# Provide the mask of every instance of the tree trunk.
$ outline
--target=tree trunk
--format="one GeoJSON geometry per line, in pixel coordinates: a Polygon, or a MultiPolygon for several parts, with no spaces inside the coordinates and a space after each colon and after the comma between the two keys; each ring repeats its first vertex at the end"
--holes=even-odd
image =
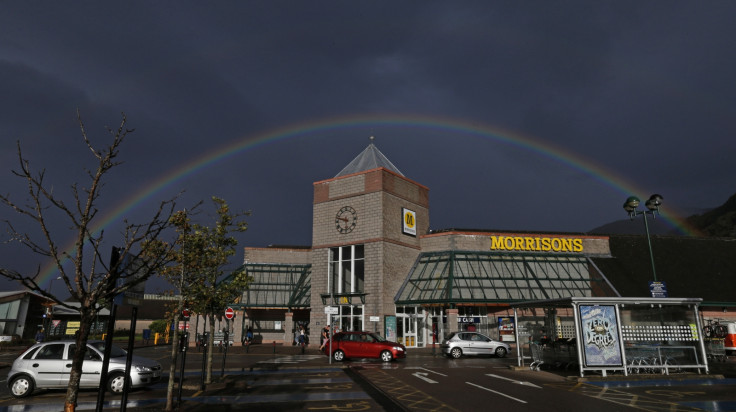
{"type": "Polygon", "coordinates": [[[208,347],[209,349],[207,355],[206,376],[205,383],[209,385],[212,381],[212,374],[214,345],[214,335],[215,329],[214,314],[209,314],[209,334],[208,347]]]}
{"type": "MultiPolygon", "coordinates": [[[[176,368],[178,356],[179,342],[179,333],[178,329],[179,321],[179,314],[183,308],[179,307],[174,316],[175,333],[172,340],[171,357],[171,361],[168,384],[167,388],[166,411],[173,411],[174,407],[173,404],[173,398],[174,386],[176,375],[176,368]]],[[[180,300],[179,306],[182,306],[180,300]]]]}
{"type": "MultiPolygon", "coordinates": [[[[70,378],[66,395],[64,411],[69,412],[75,411],[77,402],[80,379],[81,378],[82,366],[87,348],[86,345],[90,331],[90,326],[94,320],[95,312],[90,306],[80,305],[80,327],[75,340],[77,349],[73,355],[72,366],[70,373],[70,378]]],[[[101,382],[101,390],[103,390],[105,383],[101,382]]]]}

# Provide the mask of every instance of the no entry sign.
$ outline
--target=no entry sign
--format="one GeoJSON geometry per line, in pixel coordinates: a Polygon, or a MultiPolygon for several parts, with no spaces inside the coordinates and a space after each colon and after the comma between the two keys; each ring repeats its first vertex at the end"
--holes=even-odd
{"type": "Polygon", "coordinates": [[[233,319],[235,315],[235,314],[234,310],[230,307],[228,307],[225,312],[225,317],[228,319],[233,319]]]}

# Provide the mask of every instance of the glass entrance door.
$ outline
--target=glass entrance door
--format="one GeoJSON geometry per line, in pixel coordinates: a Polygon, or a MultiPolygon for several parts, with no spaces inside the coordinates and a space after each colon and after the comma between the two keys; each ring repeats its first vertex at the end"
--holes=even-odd
{"type": "Polygon", "coordinates": [[[417,347],[417,319],[416,315],[397,314],[397,335],[398,343],[400,343],[407,347],[417,347]]]}

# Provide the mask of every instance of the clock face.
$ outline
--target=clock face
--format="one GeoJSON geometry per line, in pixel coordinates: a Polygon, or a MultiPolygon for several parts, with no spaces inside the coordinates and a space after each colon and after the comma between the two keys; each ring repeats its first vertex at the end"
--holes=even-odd
{"type": "Polygon", "coordinates": [[[357,223],[357,213],[353,208],[349,206],[343,207],[337,212],[335,222],[337,231],[344,234],[351,232],[355,227],[357,223]]]}

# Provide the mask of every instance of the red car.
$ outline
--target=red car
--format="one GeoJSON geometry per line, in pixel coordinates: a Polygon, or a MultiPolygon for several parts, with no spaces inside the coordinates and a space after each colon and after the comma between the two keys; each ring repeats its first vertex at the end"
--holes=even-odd
{"type": "MultiPolygon", "coordinates": [[[[342,361],[348,358],[378,358],[385,362],[389,362],[395,359],[406,357],[406,350],[404,346],[398,343],[385,340],[384,338],[376,334],[363,331],[365,332],[338,332],[333,337],[331,351],[331,355],[335,361],[342,361]]],[[[330,356],[330,342],[328,341],[323,350],[326,356],[330,356]]]]}

